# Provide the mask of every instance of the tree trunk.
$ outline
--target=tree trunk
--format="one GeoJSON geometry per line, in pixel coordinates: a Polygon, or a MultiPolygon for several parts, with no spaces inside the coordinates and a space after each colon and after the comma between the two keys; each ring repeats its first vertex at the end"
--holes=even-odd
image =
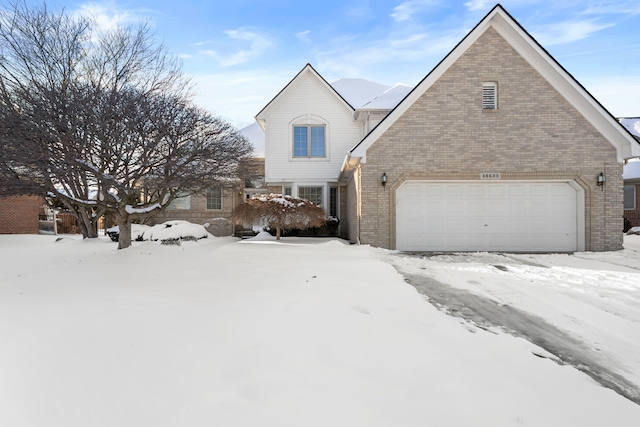
{"type": "Polygon", "coordinates": [[[280,227],[276,227],[276,240],[280,240],[281,232],[281,231],[280,227]]]}
{"type": "Polygon", "coordinates": [[[119,228],[118,249],[123,249],[127,248],[131,246],[131,225],[130,221],[129,214],[124,211],[118,210],[117,217],[116,217],[119,228]]]}
{"type": "Polygon", "coordinates": [[[76,209],[76,218],[78,219],[79,225],[83,235],[83,238],[98,238],[97,225],[97,217],[93,216],[91,211],[87,209],[81,207],[76,209]]]}

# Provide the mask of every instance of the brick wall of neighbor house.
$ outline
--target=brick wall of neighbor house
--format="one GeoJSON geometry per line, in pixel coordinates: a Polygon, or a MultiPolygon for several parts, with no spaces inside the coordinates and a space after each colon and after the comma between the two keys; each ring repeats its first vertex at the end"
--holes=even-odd
{"type": "Polygon", "coordinates": [[[635,203],[636,210],[624,210],[624,218],[628,219],[633,227],[637,227],[640,226],[640,184],[635,184],[635,194],[636,198],[635,203]]]}
{"type": "Polygon", "coordinates": [[[160,223],[171,220],[185,220],[197,224],[209,224],[207,231],[215,236],[228,236],[232,235],[234,231],[233,222],[233,213],[241,198],[238,190],[230,188],[224,188],[222,191],[222,210],[206,209],[206,196],[202,195],[191,195],[191,209],[186,210],[176,209],[167,209],[162,213],[154,216],[149,223],[151,225],[160,223]]]}
{"type": "Polygon", "coordinates": [[[539,180],[562,179],[573,180],[585,189],[585,247],[591,251],[616,250],[622,248],[622,165],[617,162],[615,150],[589,122],[581,115],[491,27],[382,136],[367,151],[367,163],[362,165],[362,219],[360,233],[361,242],[388,248],[395,248],[395,191],[406,179],[437,180],[477,180],[482,172],[500,172],[503,180],[539,180]],[[481,88],[484,81],[495,81],[498,85],[498,110],[489,111],[481,109],[481,88]],[[600,171],[606,174],[607,182],[603,192],[595,183],[600,171]],[[385,190],[379,183],[379,177],[384,171],[389,178],[385,190]]]}
{"type": "Polygon", "coordinates": [[[0,234],[39,234],[39,215],[44,202],[42,198],[37,196],[25,195],[27,196],[18,196],[4,197],[0,198],[0,234]]]}

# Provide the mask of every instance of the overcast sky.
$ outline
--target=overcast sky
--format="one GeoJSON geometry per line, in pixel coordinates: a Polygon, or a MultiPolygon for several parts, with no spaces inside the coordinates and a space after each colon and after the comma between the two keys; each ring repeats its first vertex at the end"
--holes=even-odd
{"type": "MultiPolygon", "coordinates": [[[[145,19],[153,24],[157,37],[165,42],[171,51],[182,58],[185,72],[196,82],[196,102],[240,127],[253,123],[253,118],[306,63],[310,63],[330,82],[343,77],[362,78],[390,85],[397,83],[415,85],[474,27],[496,3],[483,0],[460,1],[438,0],[324,0],[320,1],[254,0],[182,0],[77,1],[51,0],[46,2],[50,7],[90,13],[104,25],[126,24],[145,19]]],[[[640,1],[506,0],[500,3],[532,35],[615,116],[640,116],[640,1]]]]}

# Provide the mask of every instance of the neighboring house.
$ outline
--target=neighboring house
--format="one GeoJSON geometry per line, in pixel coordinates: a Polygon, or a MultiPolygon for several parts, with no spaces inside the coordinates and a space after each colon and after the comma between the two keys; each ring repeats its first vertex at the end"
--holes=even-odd
{"type": "Polygon", "coordinates": [[[255,117],[265,133],[265,179],[268,190],[311,199],[340,220],[340,234],[354,242],[407,251],[479,251],[556,252],[621,250],[622,246],[623,183],[622,176],[623,160],[640,156],[640,145],[627,131],[498,4],[412,91],[400,86],[384,90],[376,98],[352,96],[347,89],[363,81],[338,81],[331,86],[308,64],[255,117]]]}
{"type": "Polygon", "coordinates": [[[171,220],[185,220],[190,222],[204,225],[210,233],[216,236],[229,236],[235,233],[234,211],[238,204],[250,196],[267,190],[261,188],[264,182],[264,159],[258,158],[252,158],[243,162],[242,167],[245,180],[231,179],[223,185],[216,185],[209,188],[202,194],[194,194],[174,199],[162,213],[155,214],[149,222],[151,224],[156,224],[171,220]]]}
{"type": "MultiPolygon", "coordinates": [[[[640,226],[640,161],[629,161],[624,167],[623,175],[624,185],[624,218],[627,219],[632,227],[640,226]]],[[[629,131],[636,139],[640,141],[640,117],[626,117],[618,119],[629,131]]]]}
{"type": "Polygon", "coordinates": [[[0,234],[38,234],[40,229],[40,216],[43,212],[44,201],[41,197],[32,195],[21,195],[17,196],[0,197],[0,234]]]}
{"type": "Polygon", "coordinates": [[[636,227],[640,226],[640,161],[629,161],[624,167],[623,180],[624,178],[624,216],[629,222],[632,227],[636,227]]]}

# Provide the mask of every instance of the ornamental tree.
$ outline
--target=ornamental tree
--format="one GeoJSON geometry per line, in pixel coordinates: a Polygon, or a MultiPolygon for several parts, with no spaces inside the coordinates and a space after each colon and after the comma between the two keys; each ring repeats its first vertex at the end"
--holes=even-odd
{"type": "Polygon", "coordinates": [[[276,230],[276,240],[280,240],[281,232],[296,229],[302,230],[314,227],[319,227],[325,224],[328,218],[323,208],[308,200],[280,194],[269,194],[250,199],[238,207],[236,211],[236,217],[244,226],[270,228],[276,230]]]}

